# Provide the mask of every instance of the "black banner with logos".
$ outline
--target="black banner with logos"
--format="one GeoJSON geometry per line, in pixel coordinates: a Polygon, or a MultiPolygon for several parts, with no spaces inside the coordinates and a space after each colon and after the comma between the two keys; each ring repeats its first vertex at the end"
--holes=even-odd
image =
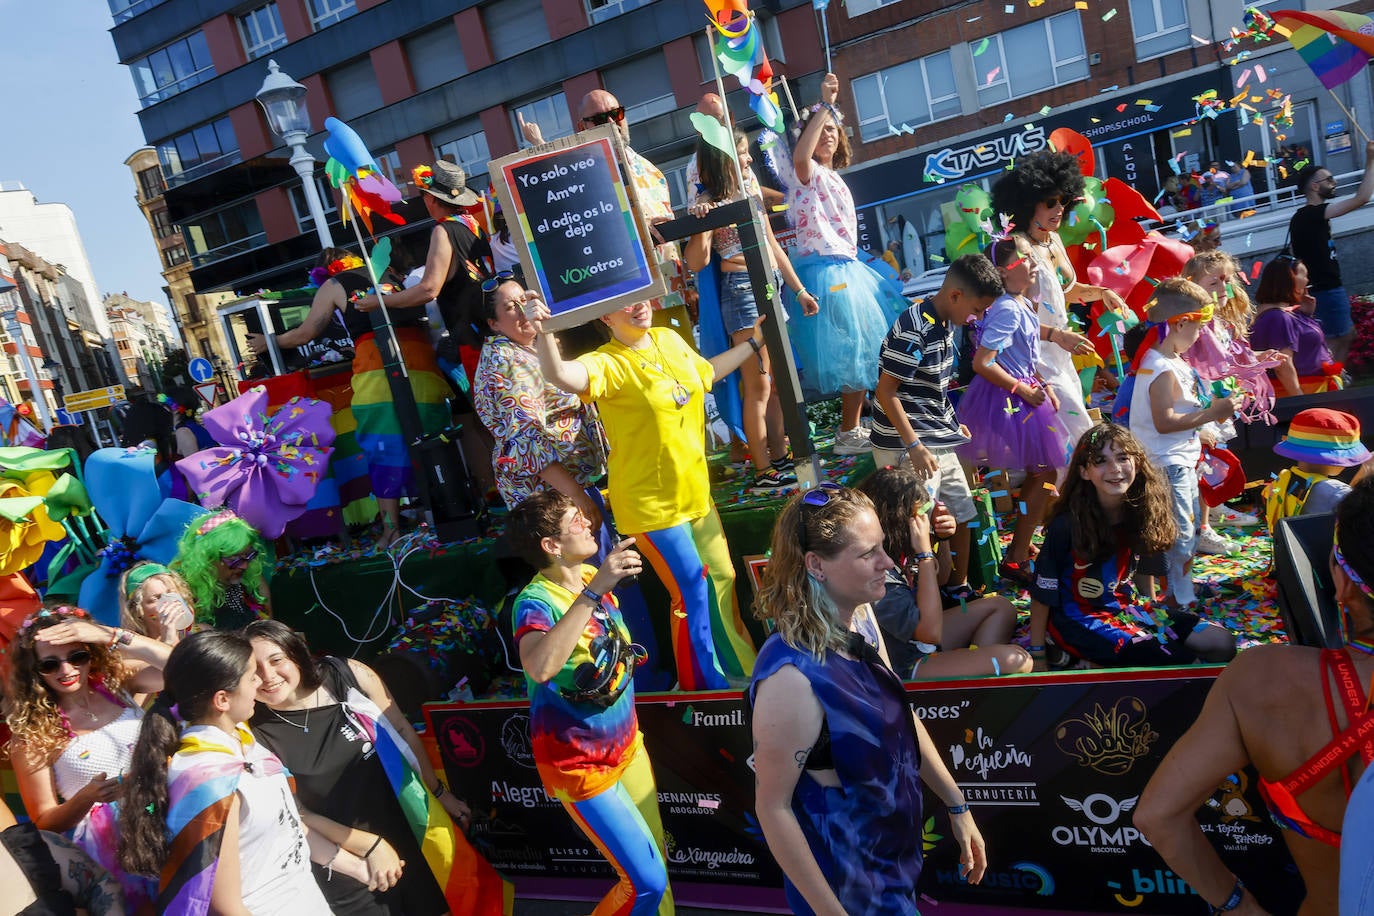
{"type": "MultiPolygon", "coordinates": [[[[981,885],[971,886],[958,879],[958,854],[943,807],[928,793],[922,831],[927,856],[920,891],[935,901],[1101,913],[1169,914],[1206,911],[1202,899],[1166,866],[1132,824],[1132,811],[1161,758],[1194,721],[1216,672],[1205,668],[1159,672],[1112,672],[911,685],[908,694],[973,810],[987,845],[990,867],[981,885]]],[[[678,902],[741,903],[743,893],[762,908],[782,906],[780,871],[769,854],[753,813],[751,742],[744,705],[737,693],[642,697],[636,705],[658,785],[671,876],[678,902]]],[[[473,840],[496,867],[519,884],[520,877],[614,880],[609,867],[541,784],[530,751],[528,710],[521,704],[428,705],[426,709],[450,783],[474,808],[473,840]]],[[[1271,913],[1294,912],[1303,887],[1277,828],[1266,815],[1250,772],[1220,784],[1198,813],[1205,834],[1271,913]]]]}

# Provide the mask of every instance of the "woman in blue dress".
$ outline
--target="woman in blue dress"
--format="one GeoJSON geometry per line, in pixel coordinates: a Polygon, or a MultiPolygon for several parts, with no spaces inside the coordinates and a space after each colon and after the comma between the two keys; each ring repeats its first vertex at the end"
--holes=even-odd
{"type": "Polygon", "coordinates": [[[752,706],[757,815],[770,850],[784,872],[787,900],[794,914],[917,914],[917,887],[922,863],[921,779],[947,805],[952,832],[960,847],[960,867],[970,883],[980,882],[986,863],[983,841],[968,806],[925,729],[911,712],[902,685],[885,661],[885,650],[869,605],[884,596],[886,572],[894,563],[883,551],[883,531],[868,496],[830,483],[793,497],[780,514],[773,533],[771,557],[758,603],[759,615],[776,626],[757,658],[748,697],[752,706]]]}

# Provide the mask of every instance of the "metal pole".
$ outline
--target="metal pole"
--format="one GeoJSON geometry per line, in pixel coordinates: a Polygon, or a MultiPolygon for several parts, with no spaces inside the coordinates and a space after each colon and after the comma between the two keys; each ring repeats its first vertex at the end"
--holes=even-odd
{"type": "Polygon", "coordinates": [[[334,242],[326,221],[314,174],[315,160],[307,151],[305,144],[307,135],[305,131],[290,131],[282,138],[292,151],[289,163],[295,170],[302,180],[304,194],[322,249],[334,247],[334,242]]]}

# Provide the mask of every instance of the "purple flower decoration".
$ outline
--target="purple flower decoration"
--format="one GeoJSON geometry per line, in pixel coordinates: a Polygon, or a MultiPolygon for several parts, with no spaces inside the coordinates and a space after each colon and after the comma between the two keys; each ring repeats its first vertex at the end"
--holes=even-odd
{"type": "Polygon", "coordinates": [[[227,506],[268,539],[280,537],[287,523],[303,514],[327,470],[335,432],[330,424],[331,407],[325,402],[296,396],[270,413],[266,388],[258,386],[202,416],[202,424],[219,445],[198,452],[176,463],[202,504],[208,508],[227,506]]]}

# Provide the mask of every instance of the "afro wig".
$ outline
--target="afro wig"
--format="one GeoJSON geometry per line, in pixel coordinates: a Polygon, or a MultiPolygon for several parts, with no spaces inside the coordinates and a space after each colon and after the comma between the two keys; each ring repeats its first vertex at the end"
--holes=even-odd
{"type": "Polygon", "coordinates": [[[1029,234],[1032,217],[1037,205],[1048,198],[1059,196],[1074,200],[1083,196],[1085,185],[1076,158],[1067,153],[1043,150],[1017,160],[1014,168],[996,181],[992,188],[992,206],[995,211],[1010,216],[1017,231],[1029,234]]]}

